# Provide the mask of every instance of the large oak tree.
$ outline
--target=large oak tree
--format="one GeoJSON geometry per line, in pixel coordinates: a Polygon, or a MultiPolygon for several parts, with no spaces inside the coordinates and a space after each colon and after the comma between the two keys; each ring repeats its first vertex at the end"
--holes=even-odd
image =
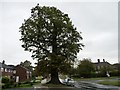
{"type": "MultiPolygon", "coordinates": [[[[62,71],[64,69],[65,70],[67,68],[63,68],[65,67],[73,63],[80,49],[81,51],[83,46],[85,46],[79,41],[83,39],[82,38],[80,34],[82,32],[77,32],[76,28],[72,23],[72,22],[68,16],[68,14],[65,14],[58,9],[54,7],[48,7],[44,6],[42,7],[38,5],[31,9],[31,17],[26,20],[24,20],[24,22],[20,28],[21,35],[21,39],[20,39],[23,43],[22,47],[27,51],[33,52],[32,53],[32,55],[33,59],[37,59],[39,64],[39,61],[43,67],[43,65],[45,65],[44,67],[46,67],[51,75],[51,81],[49,82],[56,84],[60,83],[58,77],[58,73],[62,71]]],[[[45,71],[47,71],[46,69],[45,71]]]]}

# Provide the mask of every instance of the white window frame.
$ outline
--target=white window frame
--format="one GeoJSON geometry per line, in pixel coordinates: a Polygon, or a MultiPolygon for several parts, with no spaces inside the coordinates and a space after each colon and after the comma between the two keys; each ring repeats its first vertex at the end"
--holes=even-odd
{"type": "Polygon", "coordinates": [[[7,72],[7,68],[5,68],[5,72],[7,72]]]}
{"type": "Polygon", "coordinates": [[[4,70],[4,68],[1,68],[1,72],[5,71],[4,70]]]}

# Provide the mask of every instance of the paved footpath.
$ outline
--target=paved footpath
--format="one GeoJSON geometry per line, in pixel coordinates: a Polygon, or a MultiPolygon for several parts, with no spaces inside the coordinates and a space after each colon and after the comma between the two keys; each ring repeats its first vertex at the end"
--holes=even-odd
{"type": "Polygon", "coordinates": [[[54,88],[50,87],[52,88],[45,86],[40,85],[42,84],[36,84],[38,85],[34,85],[34,90],[77,90],[73,87],[52,87],[54,88]]]}

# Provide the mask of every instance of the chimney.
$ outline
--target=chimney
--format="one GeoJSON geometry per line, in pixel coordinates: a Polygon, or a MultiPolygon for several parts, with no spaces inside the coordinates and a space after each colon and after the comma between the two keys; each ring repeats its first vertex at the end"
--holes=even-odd
{"type": "Polygon", "coordinates": [[[4,61],[3,59],[2,64],[5,64],[5,60],[4,61]]]}
{"type": "Polygon", "coordinates": [[[98,60],[98,63],[100,63],[100,59],[96,59],[98,60]]]}
{"type": "Polygon", "coordinates": [[[105,59],[103,59],[103,62],[105,62],[105,59]]]}

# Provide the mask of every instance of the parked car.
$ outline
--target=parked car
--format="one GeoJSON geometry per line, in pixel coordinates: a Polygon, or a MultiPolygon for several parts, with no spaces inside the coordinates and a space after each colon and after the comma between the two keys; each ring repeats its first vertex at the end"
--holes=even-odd
{"type": "Polygon", "coordinates": [[[75,82],[74,80],[70,78],[66,78],[66,79],[62,81],[62,83],[67,85],[70,86],[74,86],[75,82]]]}

